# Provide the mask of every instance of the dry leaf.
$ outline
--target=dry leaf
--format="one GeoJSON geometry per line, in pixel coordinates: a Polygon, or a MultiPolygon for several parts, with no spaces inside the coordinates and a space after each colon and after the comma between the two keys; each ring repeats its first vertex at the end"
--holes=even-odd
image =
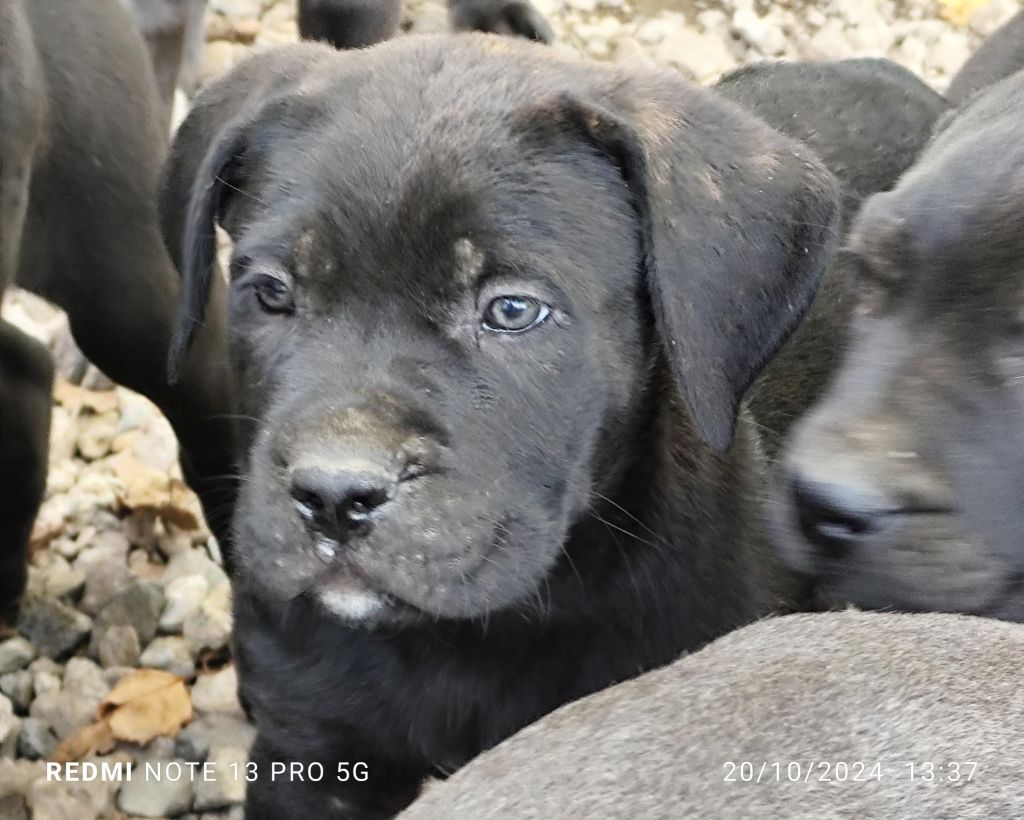
{"type": "Polygon", "coordinates": [[[198,514],[197,503],[192,493],[182,481],[152,468],[129,453],[122,452],[108,460],[119,483],[118,500],[128,510],[149,510],[181,529],[190,530],[198,528],[201,520],[198,514]]]}
{"type": "Polygon", "coordinates": [[[192,716],[191,700],[182,678],[162,670],[142,668],[123,677],[98,706],[98,717],[109,723],[113,737],[142,745],[159,735],[176,736],[181,727],[190,721],[192,716]]]}
{"type": "Polygon", "coordinates": [[[64,763],[81,759],[90,754],[107,754],[115,747],[115,740],[108,721],[104,719],[80,728],[61,742],[49,758],[53,762],[64,763]]]}
{"type": "Polygon", "coordinates": [[[985,4],[988,0],[939,0],[940,10],[940,16],[957,26],[966,26],[969,22],[971,17],[976,9],[985,4]]]}

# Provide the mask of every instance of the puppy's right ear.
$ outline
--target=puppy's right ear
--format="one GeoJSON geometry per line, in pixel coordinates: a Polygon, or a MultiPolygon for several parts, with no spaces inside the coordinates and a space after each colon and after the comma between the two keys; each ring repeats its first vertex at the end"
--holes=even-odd
{"type": "Polygon", "coordinates": [[[177,132],[164,169],[159,200],[161,227],[165,244],[182,279],[177,317],[168,353],[168,382],[175,383],[204,315],[215,270],[217,224],[233,194],[244,193],[257,159],[252,144],[271,122],[288,122],[289,109],[295,107],[291,92],[314,65],[335,51],[327,47],[305,44],[250,58],[202,92],[177,132]]]}

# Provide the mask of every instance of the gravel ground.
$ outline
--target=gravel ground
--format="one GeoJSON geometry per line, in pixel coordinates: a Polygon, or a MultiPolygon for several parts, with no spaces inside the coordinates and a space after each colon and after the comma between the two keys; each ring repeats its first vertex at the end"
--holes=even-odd
{"type": "MultiPolygon", "coordinates": [[[[17,629],[0,634],[0,818],[58,820],[136,817],[240,817],[245,785],[231,777],[232,763],[243,763],[252,732],[237,703],[227,642],[230,630],[229,590],[215,544],[203,524],[196,500],[181,483],[171,428],[148,401],[111,384],[83,361],[69,340],[64,315],[25,293],[9,293],[3,315],[51,346],[62,376],[55,391],[48,491],[34,534],[29,589],[17,629]],[[43,759],[209,763],[216,773],[211,780],[165,777],[158,783],[137,777],[131,782],[58,783],[45,780],[43,759]],[[122,705],[122,690],[138,689],[139,669],[167,671],[149,687],[162,687],[122,705]]],[[[642,60],[671,66],[704,84],[737,65],[759,59],[828,59],[883,55],[904,64],[941,91],[980,40],[1020,8],[1019,0],[779,0],[533,0],[552,22],[560,48],[610,60],[642,60]]],[[[210,0],[203,78],[217,76],[248,50],[295,41],[294,0],[210,0]]],[[[442,2],[410,0],[403,27],[412,32],[446,31],[448,15],[442,2]]]]}

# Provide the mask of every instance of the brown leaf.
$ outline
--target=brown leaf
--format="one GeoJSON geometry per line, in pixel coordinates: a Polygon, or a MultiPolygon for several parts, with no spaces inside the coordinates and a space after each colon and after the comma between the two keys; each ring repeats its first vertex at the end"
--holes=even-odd
{"type": "Polygon", "coordinates": [[[98,717],[109,722],[113,738],[135,742],[141,745],[159,735],[176,736],[181,727],[190,721],[192,716],[191,700],[182,678],[162,670],[144,668],[136,670],[122,678],[101,702],[98,708],[98,717]]]}
{"type": "Polygon", "coordinates": [[[154,469],[129,453],[122,452],[108,460],[119,482],[118,499],[127,510],[149,510],[181,529],[191,530],[199,527],[198,505],[191,491],[180,480],[154,469]]]}
{"type": "Polygon", "coordinates": [[[986,0],[939,0],[939,8],[940,16],[957,26],[964,26],[968,25],[973,14],[978,8],[985,4],[986,0]]]}
{"type": "Polygon", "coordinates": [[[107,720],[102,719],[94,723],[81,727],[62,741],[48,759],[53,762],[64,763],[81,759],[90,754],[107,754],[115,747],[115,740],[107,720]]]}

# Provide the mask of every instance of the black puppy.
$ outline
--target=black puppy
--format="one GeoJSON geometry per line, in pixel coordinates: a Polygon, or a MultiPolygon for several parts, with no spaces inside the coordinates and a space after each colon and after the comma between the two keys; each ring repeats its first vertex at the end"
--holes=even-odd
{"type": "MultiPolygon", "coordinates": [[[[298,0],[298,26],[302,39],[325,41],[339,49],[364,47],[388,39],[397,32],[401,16],[401,0],[298,0]]],[[[551,28],[542,16],[528,0],[449,0],[452,22],[456,29],[514,35],[541,42],[549,42],[554,38],[551,28]]]]}
{"type": "MultiPolygon", "coordinates": [[[[220,286],[215,291],[211,320],[199,335],[197,352],[183,368],[179,386],[167,387],[165,362],[181,283],[161,242],[156,209],[156,188],[167,141],[159,112],[159,102],[141,38],[119,0],[94,0],[69,7],[63,0],[6,0],[0,7],[0,37],[3,43],[0,89],[0,289],[15,282],[66,308],[76,340],[86,355],[115,380],[147,395],[163,409],[180,437],[184,472],[200,492],[211,524],[227,542],[223,516],[214,514],[231,501],[231,487],[217,478],[233,471],[231,410],[220,286]]],[[[0,327],[0,493],[0,605],[11,605],[25,584],[24,549],[45,481],[51,366],[45,352],[13,327],[0,327]]]]}
{"type": "Polygon", "coordinates": [[[401,38],[355,54],[307,44],[255,56],[201,94],[173,147],[163,204],[166,236],[187,281],[180,355],[199,322],[212,276],[213,226],[218,220],[234,239],[229,310],[233,359],[251,426],[237,514],[236,653],[242,693],[260,729],[251,757],[264,774],[272,761],[320,762],[331,775],[319,784],[259,776],[249,787],[248,818],[386,817],[414,798],[424,775],[450,770],[562,703],[658,666],[784,603],[766,557],[759,497],[764,466],[753,421],[741,404],[744,391],[799,320],[831,255],[838,213],[836,181],[810,152],[731,103],[666,73],[564,60],[536,44],[480,36],[401,38]],[[366,762],[370,780],[339,782],[339,765],[366,762]]]}
{"type": "Polygon", "coordinates": [[[1024,217],[1024,72],[1019,72],[973,100],[944,124],[920,159],[892,192],[871,197],[862,210],[843,256],[859,277],[852,347],[827,399],[797,427],[774,503],[782,553],[794,568],[822,579],[841,598],[863,607],[954,611],[1024,620],[1024,217]]]}
{"type": "Polygon", "coordinates": [[[191,91],[198,82],[204,41],[204,27],[203,23],[207,0],[122,0],[131,6],[149,51],[156,78],[158,91],[164,106],[166,122],[170,122],[175,89],[181,87],[191,91]]]}
{"type": "Polygon", "coordinates": [[[953,78],[946,92],[947,99],[954,105],[960,105],[980,91],[1024,68],[1024,10],[1012,18],[988,38],[953,78]]]}
{"type": "MultiPolygon", "coordinates": [[[[806,143],[836,176],[842,188],[842,239],[866,196],[890,189],[918,157],[940,116],[949,110],[949,104],[911,72],[885,59],[855,59],[824,63],[765,62],[745,66],[721,78],[715,90],[748,109],[780,131],[806,143]]],[[[762,437],[771,455],[778,453],[786,432],[806,407],[807,397],[822,395],[839,362],[850,311],[851,274],[840,259],[833,260],[805,320],[753,388],[748,400],[755,415],[768,428],[762,437]]]]}

